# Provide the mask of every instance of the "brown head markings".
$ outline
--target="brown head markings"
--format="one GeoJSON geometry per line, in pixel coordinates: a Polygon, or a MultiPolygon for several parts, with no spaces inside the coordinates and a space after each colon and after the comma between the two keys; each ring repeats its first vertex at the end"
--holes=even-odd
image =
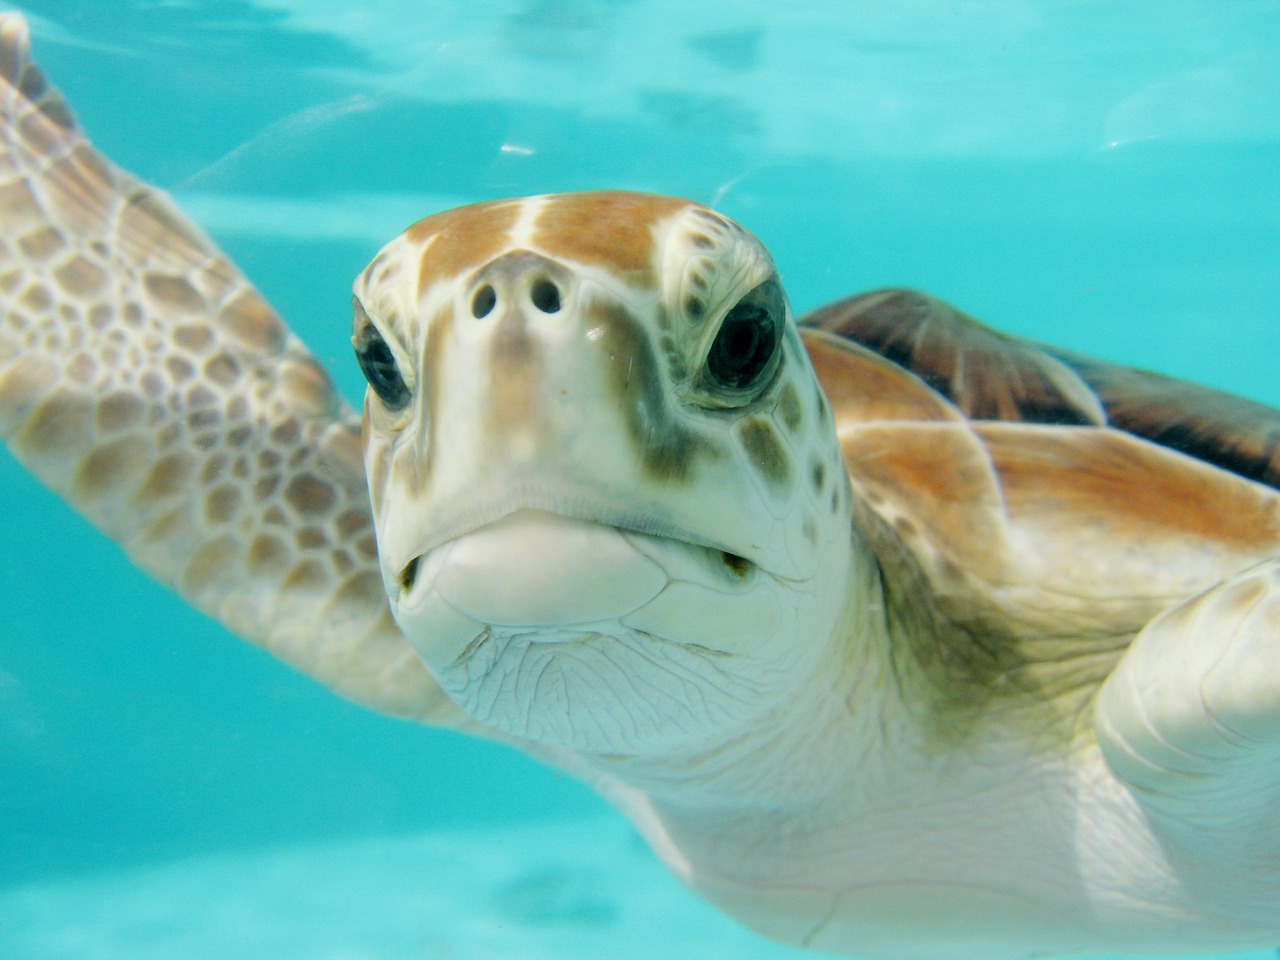
{"type": "Polygon", "coordinates": [[[691,205],[685,200],[616,191],[593,192],[554,197],[539,214],[533,236],[533,245],[551,255],[605,270],[633,286],[652,288],[657,286],[656,242],[653,227],[660,220],[672,217],[691,205]]]}
{"type": "Polygon", "coordinates": [[[715,459],[721,454],[718,447],[684,423],[672,408],[652,347],[638,320],[619,304],[601,303],[593,306],[589,322],[598,335],[592,338],[605,354],[610,384],[620,410],[624,411],[628,435],[645,472],[655,479],[680,483],[689,482],[698,460],[715,459]]]}

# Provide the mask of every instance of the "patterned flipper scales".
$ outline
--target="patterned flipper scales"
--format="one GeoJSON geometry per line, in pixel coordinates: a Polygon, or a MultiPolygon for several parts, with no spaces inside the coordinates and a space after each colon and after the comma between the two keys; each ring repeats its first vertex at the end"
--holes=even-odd
{"type": "Polygon", "coordinates": [[[22,463],[124,549],[132,561],[234,632],[354,700],[387,712],[439,724],[457,724],[460,714],[440,691],[389,616],[379,573],[356,417],[314,359],[240,273],[164,196],[112,166],[86,141],[64,101],[30,60],[27,29],[20,16],[0,17],[0,394],[0,433],[22,463]]]}

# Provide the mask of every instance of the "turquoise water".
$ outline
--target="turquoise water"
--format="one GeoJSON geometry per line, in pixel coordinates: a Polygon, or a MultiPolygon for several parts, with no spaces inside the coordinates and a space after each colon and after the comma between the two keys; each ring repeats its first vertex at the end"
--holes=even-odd
{"type": "MultiPolygon", "coordinates": [[[[256,282],[355,400],[362,385],[348,347],[350,279],[383,243],[415,218],[466,201],[555,190],[618,187],[688,195],[735,216],[769,244],[798,311],[863,288],[908,283],[941,295],[1003,329],[1280,403],[1280,3],[1241,0],[720,2],[544,0],[488,3],[312,0],[149,2],[51,0],[26,5],[37,55],[100,148],[121,165],[172,192],[256,282]]],[[[665,934],[664,957],[782,956],[694,907],[642,855],[602,804],[580,787],[503,749],[376,717],[344,704],[192,613],[143,577],[7,457],[0,461],[0,578],[0,957],[183,956],[460,956],[621,955],[665,934]],[[280,875],[290,890],[345,889],[344,909],[281,893],[261,878],[280,875]],[[231,889],[246,897],[221,913],[199,907],[231,889]]]]}

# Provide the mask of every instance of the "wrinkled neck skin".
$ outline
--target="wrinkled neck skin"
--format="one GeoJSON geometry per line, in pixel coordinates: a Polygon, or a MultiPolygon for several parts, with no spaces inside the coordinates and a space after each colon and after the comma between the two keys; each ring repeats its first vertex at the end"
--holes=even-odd
{"type": "Polygon", "coordinates": [[[682,743],[631,753],[579,752],[573,758],[581,773],[609,797],[630,810],[642,794],[644,809],[666,820],[696,825],[771,809],[785,809],[798,820],[807,818],[806,810],[832,809],[834,799],[850,796],[855,764],[821,762],[821,758],[850,757],[880,739],[885,704],[882,693],[871,694],[871,688],[884,686],[884,644],[878,569],[868,550],[855,540],[845,539],[843,556],[831,557],[828,569],[841,572],[840,598],[832,598],[829,614],[807,635],[788,638],[791,654],[758,686],[754,710],[742,715],[736,725],[712,732],[690,727],[682,743]]]}
{"type": "MultiPolygon", "coordinates": [[[[561,628],[488,628],[457,668],[435,669],[440,682],[469,714],[515,739],[524,749],[585,779],[636,817],[649,818],[660,809],[664,818],[695,824],[776,807],[804,820],[806,810],[832,809],[832,796],[848,795],[850,765],[823,763],[822,756],[848,756],[877,739],[884,716],[883,628],[877,563],[844,520],[834,521],[823,561],[812,581],[757,583],[752,593],[769,599],[759,609],[782,608],[780,628],[766,641],[721,635],[716,650],[687,645],[610,622],[593,626],[601,634],[581,643],[561,628]]],[[[556,547],[524,548],[507,540],[503,556],[527,552],[543,561],[556,547]]],[[[682,552],[687,545],[666,544],[670,553],[682,552]]]]}

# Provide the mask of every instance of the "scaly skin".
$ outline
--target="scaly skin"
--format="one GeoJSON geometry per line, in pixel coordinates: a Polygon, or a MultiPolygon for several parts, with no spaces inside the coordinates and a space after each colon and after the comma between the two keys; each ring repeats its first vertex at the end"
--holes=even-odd
{"type": "Polygon", "coordinates": [[[314,361],[228,261],[164,199],[97,156],[28,57],[24,25],[0,19],[0,297],[0,433],[29,468],[123,546],[133,560],[244,637],[352,698],[389,712],[498,737],[586,778],[624,810],[671,869],[696,891],[754,928],[783,941],[875,957],[1003,959],[1055,953],[1216,951],[1260,947],[1280,939],[1277,803],[1280,507],[1273,453],[1280,415],[1244,402],[1010,340],[921,295],[881,292],[835,305],[798,332],[766,250],[743,228],[690,201],[612,192],[493,202],[427,218],[391,243],[357,280],[353,345],[369,380],[362,465],[356,424],[314,361]]]}

